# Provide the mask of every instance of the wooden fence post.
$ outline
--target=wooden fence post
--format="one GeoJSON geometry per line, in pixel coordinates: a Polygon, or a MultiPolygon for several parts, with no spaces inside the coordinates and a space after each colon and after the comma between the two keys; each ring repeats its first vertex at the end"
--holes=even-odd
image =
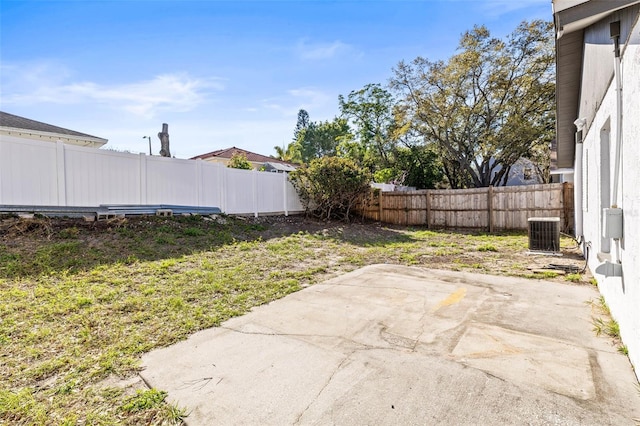
{"type": "Polygon", "coordinates": [[[382,222],[383,218],[383,192],[381,188],[378,193],[379,212],[379,221],[382,222]]]}
{"type": "Polygon", "coordinates": [[[426,224],[428,230],[430,228],[431,216],[431,191],[427,189],[426,194],[426,224]]]}
{"type": "Polygon", "coordinates": [[[412,201],[411,197],[404,197],[405,220],[405,225],[409,225],[409,219],[410,215],[409,213],[410,205],[412,205],[412,201]]]}
{"type": "Polygon", "coordinates": [[[494,224],[493,223],[493,186],[489,186],[488,191],[488,200],[487,198],[488,206],[488,225],[489,233],[493,233],[494,224]]]}
{"type": "Polygon", "coordinates": [[[571,225],[573,221],[572,213],[573,209],[573,193],[569,189],[571,185],[567,182],[562,183],[562,196],[564,219],[564,232],[569,232],[573,230],[571,225]]]}

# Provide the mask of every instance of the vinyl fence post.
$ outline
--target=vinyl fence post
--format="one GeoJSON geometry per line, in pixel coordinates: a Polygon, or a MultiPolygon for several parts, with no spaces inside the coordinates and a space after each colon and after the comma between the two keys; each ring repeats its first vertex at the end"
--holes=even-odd
{"type": "MultiPolygon", "coordinates": [[[[3,201],[2,188],[2,167],[0,167],[0,206],[1,205],[6,203],[3,201]]],[[[6,158],[3,152],[1,151],[3,151],[2,147],[4,146],[4,143],[0,142],[0,166],[2,165],[2,159],[5,158],[6,158]]]]}
{"type": "Polygon", "coordinates": [[[218,169],[218,175],[219,179],[216,183],[219,189],[220,208],[223,213],[227,213],[227,197],[226,193],[227,189],[226,183],[227,179],[226,180],[227,168],[223,164],[215,162],[215,164],[218,169]]]}
{"type": "Polygon", "coordinates": [[[144,153],[140,153],[139,172],[139,204],[143,205],[147,204],[147,157],[144,153]]]}
{"type": "Polygon", "coordinates": [[[65,154],[65,148],[63,142],[58,140],[56,143],[56,162],[57,170],[56,168],[57,180],[57,206],[66,206],[66,177],[65,154]]]}
{"type": "Polygon", "coordinates": [[[257,180],[257,173],[258,173],[257,169],[252,169],[252,173],[253,175],[252,177],[253,195],[254,217],[258,218],[258,201],[257,180]]]}
{"type": "Polygon", "coordinates": [[[288,190],[287,186],[288,180],[288,175],[287,171],[282,173],[283,177],[283,190],[284,210],[284,215],[288,217],[288,190]]]}
{"type": "Polygon", "coordinates": [[[204,185],[203,186],[202,171],[202,159],[196,159],[195,163],[196,175],[196,189],[197,205],[198,207],[202,206],[202,201],[204,198],[202,193],[204,185]]]}

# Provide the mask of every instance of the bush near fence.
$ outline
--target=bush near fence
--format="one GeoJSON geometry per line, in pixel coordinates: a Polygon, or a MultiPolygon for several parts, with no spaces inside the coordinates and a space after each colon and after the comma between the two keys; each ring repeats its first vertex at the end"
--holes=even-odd
{"type": "Polygon", "coordinates": [[[560,217],[562,226],[564,232],[571,232],[573,227],[573,185],[568,183],[519,186],[478,188],[457,190],[425,190],[402,192],[387,192],[372,190],[359,204],[357,211],[365,218],[386,223],[400,225],[420,225],[432,228],[460,228],[485,229],[491,232],[497,230],[528,229],[528,217],[560,217]]]}

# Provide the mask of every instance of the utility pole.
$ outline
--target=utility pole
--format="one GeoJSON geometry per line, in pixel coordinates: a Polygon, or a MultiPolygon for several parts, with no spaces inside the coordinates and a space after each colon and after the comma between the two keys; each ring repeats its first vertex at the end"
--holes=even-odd
{"type": "Polygon", "coordinates": [[[148,139],[149,143],[149,154],[151,157],[152,153],[151,138],[150,136],[149,136],[143,136],[143,139],[148,139]]]}

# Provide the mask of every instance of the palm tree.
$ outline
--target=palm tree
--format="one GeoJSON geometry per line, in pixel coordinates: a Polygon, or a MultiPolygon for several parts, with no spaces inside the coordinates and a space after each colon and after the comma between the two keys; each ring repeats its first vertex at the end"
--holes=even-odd
{"type": "Polygon", "coordinates": [[[302,163],[302,159],[299,144],[295,142],[292,142],[285,147],[275,146],[274,148],[276,152],[276,158],[282,161],[285,161],[291,163],[298,164],[302,163]]]}

